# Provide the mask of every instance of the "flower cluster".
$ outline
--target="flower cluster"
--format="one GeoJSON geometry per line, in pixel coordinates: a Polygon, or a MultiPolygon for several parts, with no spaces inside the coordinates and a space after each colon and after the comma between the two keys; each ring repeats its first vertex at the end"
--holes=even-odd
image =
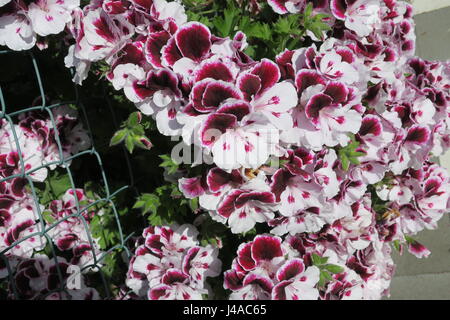
{"type": "Polygon", "coordinates": [[[233,291],[229,298],[233,300],[265,300],[269,299],[282,300],[317,300],[319,296],[319,291],[315,287],[319,280],[320,269],[315,266],[310,266],[306,269],[303,259],[294,256],[290,256],[282,246],[282,241],[278,237],[259,235],[251,242],[241,244],[238,249],[238,256],[233,262],[233,268],[225,272],[224,279],[225,277],[224,287],[233,291]]]}
{"type": "MultiPolygon", "coordinates": [[[[77,81],[85,79],[91,62],[102,60],[111,66],[108,77],[115,89],[120,90],[145,114],[153,116],[161,133],[168,136],[181,136],[184,144],[194,146],[211,158],[214,165],[200,176],[179,179],[179,186],[187,198],[199,198],[200,206],[209,212],[214,219],[229,225],[233,233],[248,232],[258,223],[266,223],[278,236],[322,233],[330,227],[341,228],[338,239],[345,242],[334,244],[351,255],[356,248],[369,251],[379,241],[408,243],[412,251],[425,250],[409,237],[426,226],[433,228],[447,206],[449,196],[445,174],[426,182],[430,154],[439,155],[448,148],[447,106],[448,96],[448,65],[423,61],[413,57],[415,40],[411,6],[403,2],[374,0],[360,1],[314,1],[313,12],[330,14],[331,37],[324,33],[322,45],[284,51],[278,55],[275,62],[265,59],[256,62],[242,52],[247,46],[245,34],[237,32],[233,39],[215,37],[206,26],[196,22],[187,22],[183,8],[178,3],[161,0],[150,3],[122,2],[119,6],[106,1],[86,7],[76,15],[73,34],[75,41],[65,62],[78,70],[77,81]],[[364,205],[368,197],[376,195],[383,202],[382,213],[364,205]],[[415,225],[405,229],[405,217],[399,218],[400,206],[417,214],[407,222],[415,225]],[[442,206],[424,209],[416,200],[428,204],[438,196],[442,206]],[[353,234],[353,224],[372,228],[370,232],[353,234]],[[366,208],[367,214],[357,222],[356,207],[366,208]],[[399,187],[403,202],[397,203],[394,194],[399,187]],[[273,157],[281,165],[277,168],[269,165],[273,157]]],[[[308,1],[268,1],[277,13],[297,13],[305,10],[308,1]]],[[[381,285],[378,292],[363,297],[379,297],[387,292],[387,285],[381,285]]],[[[436,165],[429,166],[440,172],[436,165]]]]}
{"type": "MultiPolygon", "coordinates": [[[[43,213],[44,207],[36,201],[30,187],[30,183],[37,182],[42,182],[46,179],[49,168],[53,169],[65,158],[89,146],[89,140],[74,112],[67,107],[63,106],[52,110],[54,122],[47,113],[33,112],[20,115],[19,124],[12,124],[2,119],[0,131],[0,177],[3,181],[0,184],[1,207],[0,212],[0,251],[6,251],[5,255],[10,263],[10,267],[14,268],[20,258],[31,258],[35,252],[44,249],[47,240],[39,234],[43,232],[44,221],[40,221],[39,212],[43,213]],[[28,178],[23,177],[24,172],[28,178]]],[[[0,272],[2,278],[7,275],[6,264],[3,263],[0,272]]]]}
{"type": "MultiPolygon", "coordinates": [[[[30,258],[34,252],[44,249],[46,243],[46,239],[40,236],[38,232],[42,232],[42,225],[39,221],[38,213],[35,202],[31,194],[25,192],[25,181],[20,178],[16,178],[12,182],[6,181],[1,183],[1,188],[0,235],[0,251],[4,251],[10,249],[4,254],[13,269],[18,262],[17,258],[30,258]],[[14,244],[19,241],[19,244],[14,244]]],[[[6,262],[2,260],[0,267],[0,278],[7,278],[8,272],[6,262]]],[[[39,205],[41,210],[44,208],[39,205]]]]}
{"type": "MultiPolygon", "coordinates": [[[[387,246],[389,242],[407,243],[409,251],[419,257],[427,256],[429,251],[410,237],[425,228],[434,229],[449,205],[448,173],[442,168],[429,162],[431,156],[438,156],[448,149],[448,133],[449,69],[447,63],[429,62],[414,57],[414,34],[410,6],[401,1],[331,1],[329,8],[327,1],[315,2],[317,10],[331,10],[336,20],[332,22],[333,36],[326,39],[319,48],[314,45],[296,50],[287,50],[277,56],[275,69],[265,61],[256,64],[283,81],[278,84],[294,85],[297,94],[293,108],[271,93],[271,99],[283,102],[271,111],[280,124],[276,144],[256,151],[263,155],[259,163],[252,154],[248,136],[243,145],[249,160],[235,163],[225,156],[229,163],[221,162],[212,147],[214,166],[201,176],[179,179],[180,190],[189,198],[199,197],[200,206],[209,211],[213,219],[229,224],[233,233],[248,232],[258,223],[266,223],[275,235],[293,237],[311,237],[311,246],[316,246],[317,236],[331,238],[330,250],[345,255],[339,259],[362,278],[371,291],[357,296],[364,298],[378,298],[388,293],[389,282],[393,272],[393,263],[386,265],[388,272],[375,272],[378,278],[375,286],[360,270],[362,262],[365,270],[384,266],[380,259],[359,261],[364,252],[379,250],[387,260],[390,252],[387,246]],[[267,161],[269,155],[278,156],[280,168],[273,168],[267,161]],[[371,200],[383,202],[381,206],[371,205],[371,200]]],[[[238,297],[276,298],[269,288],[277,285],[276,280],[258,280],[264,290],[256,294],[250,280],[245,281],[246,273],[240,273],[240,286],[232,288],[243,294],[238,297]]],[[[271,1],[286,6],[278,13],[301,12],[306,7],[305,1],[271,1]]],[[[231,134],[225,116],[214,122],[214,117],[208,116],[213,125],[200,125],[209,128],[218,123],[228,129],[223,135],[231,134]]],[[[228,145],[220,136],[211,143],[220,142],[221,153],[225,153],[228,145]]],[[[289,89],[284,88],[280,96],[292,98],[289,89]]],[[[233,149],[234,158],[240,159],[239,149],[233,149]]],[[[249,118],[258,113],[258,109],[252,109],[249,118]]],[[[237,263],[233,263],[237,271],[243,267],[237,263]]],[[[239,132],[246,126],[239,122],[239,132]]]]}
{"type": "MultiPolygon", "coordinates": [[[[72,12],[81,5],[79,0],[38,0],[34,1],[14,0],[2,0],[0,3],[0,45],[4,45],[15,51],[31,49],[38,41],[38,36],[43,37],[61,33],[72,19],[72,12]]],[[[39,45],[45,47],[44,42],[38,42],[39,45]]]]}
{"type": "Polygon", "coordinates": [[[224,287],[233,291],[229,299],[246,300],[311,300],[322,299],[326,300],[347,299],[379,299],[388,291],[390,280],[394,270],[394,265],[390,255],[391,250],[388,244],[380,241],[375,236],[373,241],[350,251],[345,251],[340,238],[345,233],[340,226],[336,225],[320,233],[289,236],[283,241],[279,237],[266,235],[257,235],[253,241],[241,244],[238,249],[237,256],[233,261],[231,269],[224,273],[224,287]],[[330,281],[324,282],[325,277],[329,277],[330,281]]]}
{"type": "Polygon", "coordinates": [[[80,279],[79,288],[65,289],[65,283],[71,274],[70,265],[64,258],[58,257],[56,261],[44,255],[35,255],[35,257],[26,259],[21,259],[17,266],[13,280],[10,284],[10,299],[18,298],[29,300],[95,300],[99,299],[99,295],[96,289],[86,286],[84,278],[81,274],[80,279]],[[12,295],[16,292],[17,296],[12,295]]]}
{"type": "Polygon", "coordinates": [[[153,300],[181,300],[202,299],[202,295],[209,295],[208,288],[205,281],[207,277],[215,277],[219,275],[221,270],[221,261],[217,258],[219,250],[209,245],[205,247],[199,245],[196,239],[198,232],[193,225],[187,225],[177,226],[168,227],[164,226],[158,227],[149,227],[144,230],[143,237],[138,240],[135,254],[130,262],[126,283],[138,298],[147,298],[153,300]]]}
{"type": "Polygon", "coordinates": [[[69,157],[89,148],[91,144],[90,138],[82,123],[78,117],[78,112],[69,106],[65,105],[51,109],[52,117],[47,112],[35,111],[24,113],[19,116],[19,126],[24,133],[28,140],[33,140],[39,142],[40,148],[36,149],[21,149],[21,153],[33,150],[33,152],[40,163],[47,166],[52,169],[62,164],[63,160],[67,165],[71,165],[69,157]]]}
{"type": "Polygon", "coordinates": [[[101,254],[98,244],[98,239],[93,238],[90,231],[89,226],[92,219],[95,215],[101,216],[103,212],[95,210],[88,206],[95,201],[88,198],[83,189],[70,189],[63,195],[61,200],[54,200],[49,204],[50,218],[57,223],[55,227],[49,230],[48,234],[59,250],[64,251],[71,250],[72,254],[71,264],[85,267],[94,263],[94,255],[98,258],[101,254]]]}
{"type": "MultiPolygon", "coordinates": [[[[395,25],[395,22],[406,13],[406,18],[411,18],[412,14],[412,6],[403,1],[391,0],[266,0],[275,13],[282,14],[288,14],[305,13],[307,6],[311,6],[314,14],[325,14],[325,21],[333,28],[335,33],[341,35],[346,32],[350,32],[360,38],[376,36],[382,36],[391,35],[398,27],[398,31],[396,41],[400,40],[404,41],[411,29],[409,24],[413,21],[406,23],[401,20],[399,25],[395,25]]],[[[325,33],[322,37],[326,37],[325,33]]],[[[408,45],[409,49],[413,49],[408,45]]]]}
{"type": "Polygon", "coordinates": [[[391,177],[386,184],[378,186],[377,191],[379,198],[385,201],[387,210],[382,221],[378,226],[385,241],[391,241],[407,239],[409,251],[419,258],[430,255],[428,249],[408,237],[416,234],[424,229],[432,230],[437,228],[437,223],[448,210],[448,204],[450,196],[450,178],[447,170],[435,164],[427,162],[423,166],[423,168],[417,170],[409,169],[400,176],[395,176],[391,177]]]}
{"type": "MultiPolygon", "coordinates": [[[[57,0],[58,26],[66,25],[73,39],[64,63],[77,71],[73,80],[81,85],[93,63],[103,63],[109,66],[106,78],[145,114],[153,117],[161,135],[182,138],[183,145],[196,149],[210,162],[200,174],[178,177],[186,171],[177,173],[179,188],[188,199],[198,198],[200,207],[236,234],[252,231],[257,225],[273,235],[257,235],[253,241],[240,245],[231,269],[225,273],[225,288],[231,290],[231,299],[378,299],[389,293],[389,284],[394,271],[390,243],[401,248],[406,244],[410,252],[419,257],[427,256],[430,251],[410,237],[422,230],[436,228],[437,222],[450,207],[450,182],[448,172],[430,161],[450,148],[449,102],[450,98],[450,64],[427,61],[414,57],[415,41],[412,7],[401,0],[268,0],[268,4],[279,14],[302,13],[312,8],[313,14],[326,14],[325,22],[331,27],[321,35],[305,32],[314,42],[309,47],[280,52],[274,60],[255,61],[246,54],[247,38],[240,30],[231,38],[216,37],[208,27],[198,22],[188,22],[183,6],[176,1],[94,0],[81,10],[57,0]]],[[[152,227],[145,229],[130,264],[126,283],[137,297],[153,299],[199,299],[208,292],[204,278],[220,274],[217,248],[199,246],[192,225],[152,227]]],[[[6,123],[3,136],[5,148],[2,175],[21,173],[21,163],[29,170],[44,161],[58,163],[58,151],[45,125],[31,117],[22,119],[18,136],[22,157],[18,156],[6,123]],[[27,137],[37,137],[37,141],[27,141],[27,137]]],[[[33,6],[12,0],[0,10],[0,43],[23,50],[30,41],[19,32],[4,38],[1,33],[13,27],[27,35],[45,35],[46,24],[34,29],[33,6]]],[[[91,259],[83,254],[96,248],[87,248],[80,224],[68,219],[54,230],[54,240],[61,250],[81,251],[77,259],[91,259]]],[[[56,217],[65,217],[73,212],[74,194],[67,193],[64,200],[51,204],[56,217]]],[[[63,140],[72,147],[82,140],[78,128],[65,123],[57,131],[78,132],[78,138],[63,140]]],[[[24,183],[19,180],[4,188],[9,198],[24,183]]],[[[30,170],[32,179],[43,181],[46,169],[30,170]]],[[[39,2],[40,7],[52,13],[51,2],[39,2]]],[[[258,1],[251,1],[252,10],[259,11],[258,1]]],[[[6,212],[13,206],[5,200],[6,212]]]]}

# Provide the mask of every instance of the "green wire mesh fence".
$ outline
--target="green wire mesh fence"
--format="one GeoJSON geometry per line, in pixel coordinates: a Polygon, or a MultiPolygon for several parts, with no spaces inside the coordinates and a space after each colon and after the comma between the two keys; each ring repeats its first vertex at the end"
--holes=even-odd
{"type": "MultiPolygon", "coordinates": [[[[45,87],[51,85],[44,82],[40,72],[38,60],[33,52],[20,53],[8,51],[0,51],[0,61],[8,55],[22,55],[22,58],[31,61],[33,76],[39,92],[39,105],[23,108],[11,108],[1,88],[5,85],[0,83],[0,91],[1,119],[9,124],[12,129],[13,137],[19,157],[20,172],[4,177],[0,177],[0,183],[17,178],[25,179],[35,203],[38,218],[36,222],[39,226],[36,232],[26,235],[0,251],[0,260],[6,267],[8,276],[5,278],[9,283],[7,291],[14,298],[20,298],[14,279],[14,268],[10,265],[8,254],[11,249],[32,237],[45,238],[47,243],[50,247],[50,254],[56,266],[59,286],[46,294],[67,292],[67,279],[60,267],[55,245],[48,233],[64,220],[76,218],[81,220],[86,231],[92,252],[92,260],[81,268],[80,272],[95,269],[100,277],[104,287],[101,297],[107,299],[112,297],[106,278],[102,270],[102,261],[113,251],[122,251],[125,260],[129,258],[131,253],[125,244],[131,235],[124,234],[119,218],[119,214],[114,201],[117,195],[127,189],[133,189],[133,176],[132,167],[126,151],[124,150],[126,164],[130,180],[129,184],[112,190],[108,181],[100,153],[97,151],[95,141],[80,91],[82,89],[74,84],[74,100],[50,104],[46,95],[45,87]],[[31,111],[47,112],[55,132],[55,137],[59,155],[58,159],[27,170],[24,161],[17,133],[14,129],[14,118],[31,111]],[[76,213],[62,218],[51,224],[45,221],[44,214],[40,205],[40,199],[34,182],[30,175],[43,168],[48,168],[52,166],[58,166],[67,172],[76,202],[76,213]],[[90,137],[91,145],[89,149],[64,157],[62,145],[52,110],[63,105],[76,105],[79,115],[84,119],[83,124],[90,137]],[[94,249],[93,239],[89,230],[89,226],[83,214],[94,207],[109,207],[108,214],[112,214],[115,221],[118,239],[115,244],[98,254],[94,249]],[[82,161],[86,157],[93,157],[97,165],[104,193],[89,204],[80,204],[76,190],[81,186],[76,185],[76,177],[70,166],[72,162],[78,160],[82,161]]],[[[109,106],[113,123],[117,126],[114,111],[106,97],[105,104],[109,106]]]]}

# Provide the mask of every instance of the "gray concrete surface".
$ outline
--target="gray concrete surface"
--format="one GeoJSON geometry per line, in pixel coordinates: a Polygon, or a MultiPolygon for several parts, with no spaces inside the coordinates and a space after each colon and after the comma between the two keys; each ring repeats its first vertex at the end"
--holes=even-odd
{"type": "Polygon", "coordinates": [[[448,300],[449,298],[448,292],[450,287],[450,272],[445,273],[438,273],[422,274],[411,276],[398,276],[393,279],[391,289],[391,299],[402,300],[448,300]]]}
{"type": "Polygon", "coordinates": [[[421,14],[415,16],[417,41],[416,54],[417,55],[423,58],[433,60],[446,60],[450,58],[450,7],[446,7],[438,10],[421,14]]]}
{"type": "MultiPolygon", "coordinates": [[[[395,253],[393,258],[397,265],[397,270],[392,282],[390,299],[403,300],[409,300],[450,299],[450,215],[448,214],[440,221],[438,230],[425,230],[415,238],[431,250],[431,255],[425,259],[418,259],[406,252],[401,256],[395,253]]],[[[439,10],[424,13],[415,16],[417,41],[416,55],[429,60],[445,60],[450,59],[450,6],[439,10]]],[[[443,166],[450,170],[450,152],[439,159],[443,166]]]]}

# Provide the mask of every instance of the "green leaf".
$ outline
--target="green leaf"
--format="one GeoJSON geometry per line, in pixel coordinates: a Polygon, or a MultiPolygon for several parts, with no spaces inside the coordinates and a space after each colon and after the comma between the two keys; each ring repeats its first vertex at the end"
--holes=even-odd
{"type": "Polygon", "coordinates": [[[289,34],[290,34],[292,26],[292,25],[291,21],[287,18],[283,17],[280,17],[274,26],[275,30],[276,31],[280,33],[289,34]]]}
{"type": "Polygon", "coordinates": [[[319,277],[318,286],[320,287],[324,287],[327,281],[326,280],[324,274],[324,272],[320,272],[319,277]]]}
{"type": "Polygon", "coordinates": [[[164,161],[160,164],[160,167],[167,168],[169,174],[173,174],[178,170],[179,166],[179,164],[172,159],[169,155],[162,155],[158,156],[164,161]]]}
{"type": "Polygon", "coordinates": [[[211,20],[204,16],[198,13],[191,11],[187,11],[188,20],[190,21],[194,21],[199,22],[209,27],[209,28],[213,27],[213,24],[211,22],[211,20]]]}
{"type": "Polygon", "coordinates": [[[342,163],[342,168],[344,171],[348,171],[350,164],[348,157],[344,154],[342,154],[341,156],[340,154],[341,165],[342,163]]]}
{"type": "Polygon", "coordinates": [[[41,204],[45,205],[52,201],[57,199],[61,197],[66,191],[72,187],[69,175],[66,173],[60,173],[59,171],[55,171],[49,174],[42,187],[37,188],[36,191],[41,203],[41,204]]]}
{"type": "Polygon", "coordinates": [[[111,139],[110,144],[110,146],[112,146],[116,145],[120,143],[124,140],[128,133],[126,129],[121,129],[115,133],[111,139]]]}
{"type": "Polygon", "coordinates": [[[139,196],[134,205],[133,208],[140,209],[144,215],[151,213],[147,218],[150,224],[155,225],[178,223],[183,223],[188,212],[192,212],[191,204],[195,208],[195,201],[192,202],[183,197],[181,192],[180,192],[176,183],[171,183],[156,188],[153,193],[146,193],[139,196]]]}
{"type": "Polygon", "coordinates": [[[306,17],[310,17],[312,13],[313,9],[313,5],[312,3],[308,3],[304,11],[304,16],[306,17]]]}
{"type": "Polygon", "coordinates": [[[190,199],[189,201],[189,205],[192,210],[195,211],[199,209],[199,198],[193,198],[195,199],[190,199]]]}
{"type": "Polygon", "coordinates": [[[320,265],[321,263],[321,258],[318,254],[314,253],[313,253],[311,257],[312,259],[313,264],[316,265],[320,265]]]}
{"type": "Polygon", "coordinates": [[[139,136],[143,136],[145,133],[145,131],[142,125],[138,124],[139,125],[134,126],[131,130],[132,133],[139,136]]]}
{"type": "Polygon", "coordinates": [[[405,235],[404,236],[405,241],[409,244],[413,244],[417,242],[416,240],[409,236],[405,235]]]}
{"type": "Polygon", "coordinates": [[[50,211],[43,211],[42,214],[43,217],[46,222],[50,224],[52,224],[57,220],[52,216],[52,212],[50,211]]]}
{"type": "Polygon", "coordinates": [[[394,248],[399,252],[401,251],[401,245],[399,240],[394,240],[393,243],[394,248]]]}
{"type": "Polygon", "coordinates": [[[72,186],[70,178],[68,174],[56,174],[47,180],[47,181],[55,197],[58,198],[61,196],[72,186]]]}
{"type": "Polygon", "coordinates": [[[127,125],[130,129],[134,127],[140,123],[140,119],[141,117],[139,112],[134,112],[130,114],[128,119],[127,121],[127,125]]]}
{"type": "Polygon", "coordinates": [[[360,162],[357,158],[353,157],[349,157],[348,159],[352,164],[356,165],[360,164],[360,162]]]}
{"type": "Polygon", "coordinates": [[[326,280],[328,281],[332,281],[333,279],[329,272],[325,271],[322,271],[322,273],[323,273],[326,280]]]}
{"type": "Polygon", "coordinates": [[[350,136],[351,141],[348,145],[344,147],[340,147],[337,151],[338,156],[341,162],[342,168],[345,172],[349,169],[350,165],[350,163],[356,165],[360,164],[358,157],[363,156],[366,154],[364,152],[356,151],[360,144],[358,141],[356,141],[355,137],[352,133],[350,136]]]}
{"type": "Polygon", "coordinates": [[[330,272],[336,274],[342,273],[344,270],[344,268],[340,266],[331,264],[328,264],[324,266],[325,269],[330,272]]]}
{"type": "Polygon", "coordinates": [[[326,264],[329,258],[327,257],[321,257],[321,260],[320,261],[321,265],[326,264]]]}
{"type": "Polygon", "coordinates": [[[272,36],[272,32],[269,25],[264,23],[258,22],[254,22],[256,23],[251,24],[244,29],[243,28],[243,32],[249,37],[256,38],[263,40],[271,40],[272,36]]]}
{"type": "Polygon", "coordinates": [[[322,257],[319,255],[315,253],[313,253],[311,257],[313,264],[314,265],[318,266],[322,266],[322,265],[326,264],[329,258],[327,257],[322,257]]]}
{"type": "Polygon", "coordinates": [[[161,226],[163,224],[163,220],[162,220],[161,216],[160,216],[155,213],[156,214],[152,214],[148,217],[148,221],[150,225],[155,226],[161,226]]]}
{"type": "Polygon", "coordinates": [[[126,139],[125,140],[125,145],[130,154],[132,154],[134,149],[135,143],[134,144],[134,139],[132,135],[127,135],[126,139]]]}
{"type": "Polygon", "coordinates": [[[311,257],[312,259],[313,264],[317,266],[322,264],[322,259],[318,254],[314,253],[313,253],[311,257]]]}
{"type": "Polygon", "coordinates": [[[366,154],[366,153],[358,151],[350,151],[349,150],[348,155],[352,157],[356,157],[365,156],[366,154]]]}
{"type": "Polygon", "coordinates": [[[142,194],[138,199],[134,205],[133,208],[137,208],[141,209],[143,214],[150,213],[148,212],[155,213],[156,213],[160,205],[161,205],[160,200],[158,196],[154,194],[142,194]]]}
{"type": "Polygon", "coordinates": [[[233,5],[231,5],[225,9],[223,13],[223,16],[216,16],[212,22],[214,26],[222,37],[231,37],[234,30],[234,28],[236,24],[236,20],[238,19],[241,12],[233,5]]]}

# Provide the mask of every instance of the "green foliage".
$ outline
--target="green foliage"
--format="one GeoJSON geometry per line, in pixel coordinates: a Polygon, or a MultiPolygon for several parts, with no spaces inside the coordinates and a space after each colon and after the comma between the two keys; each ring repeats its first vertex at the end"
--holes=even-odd
{"type": "Polygon", "coordinates": [[[127,120],[121,125],[121,129],[116,132],[113,136],[110,141],[110,146],[114,146],[124,141],[126,147],[130,154],[133,153],[134,148],[137,147],[148,150],[152,147],[150,140],[146,136],[144,127],[142,123],[142,114],[139,112],[132,112],[127,120]]]}
{"type": "MultiPolygon", "coordinates": [[[[72,187],[69,175],[61,170],[57,170],[53,171],[50,171],[46,180],[42,184],[38,183],[35,183],[35,189],[38,197],[42,205],[47,205],[53,200],[59,199],[66,191],[72,187]]],[[[29,186],[26,187],[29,189],[29,186]]]]}
{"type": "MultiPolygon", "coordinates": [[[[103,268],[102,266],[102,271],[106,277],[113,278],[116,273],[116,266],[117,260],[119,260],[120,259],[119,254],[117,251],[113,251],[107,255],[103,258],[101,264],[102,262],[103,268]]],[[[120,276],[120,275],[121,274],[117,275],[120,276]]]]}
{"type": "Polygon", "coordinates": [[[90,227],[93,238],[98,239],[99,248],[103,250],[110,248],[116,244],[120,240],[117,221],[113,212],[109,205],[102,205],[104,206],[95,208],[96,213],[92,219],[90,223],[90,227]]]}
{"type": "Polygon", "coordinates": [[[206,246],[206,245],[210,244],[217,247],[219,239],[225,236],[228,229],[224,224],[215,221],[211,218],[209,214],[206,215],[204,215],[204,221],[198,226],[199,232],[199,239],[202,246],[206,246]]]}
{"type": "Polygon", "coordinates": [[[218,35],[223,37],[232,36],[235,29],[238,23],[240,18],[241,12],[232,2],[229,7],[225,8],[223,12],[223,16],[217,16],[213,19],[212,23],[216,30],[218,31],[218,35]]]}
{"type": "Polygon", "coordinates": [[[267,3],[261,3],[262,7],[262,12],[256,15],[250,15],[247,7],[248,1],[243,1],[237,5],[235,1],[208,1],[184,0],[183,3],[187,9],[187,14],[190,21],[198,21],[204,24],[210,28],[214,34],[223,37],[233,37],[237,31],[241,31],[246,34],[249,45],[245,52],[253,58],[257,59],[266,58],[274,59],[275,56],[286,49],[298,49],[305,41],[306,30],[310,30],[318,39],[322,39],[322,33],[331,29],[323,20],[328,16],[324,14],[313,14],[312,9],[312,4],[309,4],[304,13],[298,14],[290,14],[281,16],[275,13],[268,7],[267,3]]]}
{"type": "Polygon", "coordinates": [[[314,265],[319,266],[323,265],[328,262],[328,257],[322,257],[315,253],[313,253],[311,257],[313,264],[314,265]]]}
{"type": "Polygon", "coordinates": [[[175,183],[171,183],[156,188],[153,193],[145,193],[139,196],[133,207],[135,209],[140,209],[143,215],[147,217],[149,224],[157,226],[165,224],[179,223],[183,223],[187,214],[198,209],[198,204],[194,201],[187,199],[185,199],[175,183]]]}
{"type": "Polygon", "coordinates": [[[311,257],[311,258],[313,265],[319,268],[320,272],[319,280],[318,285],[320,288],[324,287],[327,283],[333,281],[332,273],[333,274],[338,274],[343,272],[344,268],[340,266],[332,264],[327,263],[328,261],[328,257],[322,257],[319,255],[315,253],[313,253],[311,257]]]}
{"type": "Polygon", "coordinates": [[[99,196],[95,192],[95,190],[99,190],[99,187],[91,183],[87,183],[84,187],[85,194],[88,200],[80,205],[89,206],[88,210],[96,213],[90,221],[89,228],[94,239],[97,239],[100,249],[105,250],[111,248],[119,242],[120,238],[118,221],[117,220],[111,205],[109,202],[101,201],[99,196]],[[92,205],[95,201],[96,203],[92,205]]]}
{"type": "Polygon", "coordinates": [[[363,156],[366,154],[364,152],[356,151],[358,148],[360,144],[357,140],[356,142],[354,135],[350,135],[351,141],[348,145],[344,147],[340,147],[337,152],[339,160],[341,161],[342,169],[346,172],[349,168],[351,163],[356,165],[360,163],[358,159],[358,157],[363,156]]]}
{"type": "Polygon", "coordinates": [[[344,270],[344,268],[340,266],[336,265],[329,264],[324,266],[324,269],[330,272],[330,273],[337,274],[342,273],[344,270]]]}
{"type": "Polygon", "coordinates": [[[158,208],[161,204],[159,198],[156,194],[151,194],[145,193],[140,196],[132,208],[136,208],[141,209],[141,210],[144,215],[148,213],[157,213],[158,208]]]}
{"type": "Polygon", "coordinates": [[[179,164],[174,161],[169,155],[161,155],[159,156],[163,161],[159,166],[167,169],[168,174],[174,174],[179,168],[179,164]]]}
{"type": "Polygon", "coordinates": [[[392,243],[394,248],[399,252],[403,251],[402,250],[402,245],[399,240],[394,240],[392,243]]]}
{"type": "Polygon", "coordinates": [[[321,14],[313,15],[313,7],[312,3],[308,3],[303,16],[304,18],[303,24],[305,29],[310,30],[318,39],[322,39],[323,37],[323,32],[325,32],[331,29],[329,25],[324,22],[323,23],[324,19],[328,17],[329,16],[325,14],[321,14]]]}
{"type": "Polygon", "coordinates": [[[52,224],[57,221],[55,219],[52,215],[52,212],[47,210],[46,210],[42,212],[42,215],[45,221],[49,224],[52,224]]]}

